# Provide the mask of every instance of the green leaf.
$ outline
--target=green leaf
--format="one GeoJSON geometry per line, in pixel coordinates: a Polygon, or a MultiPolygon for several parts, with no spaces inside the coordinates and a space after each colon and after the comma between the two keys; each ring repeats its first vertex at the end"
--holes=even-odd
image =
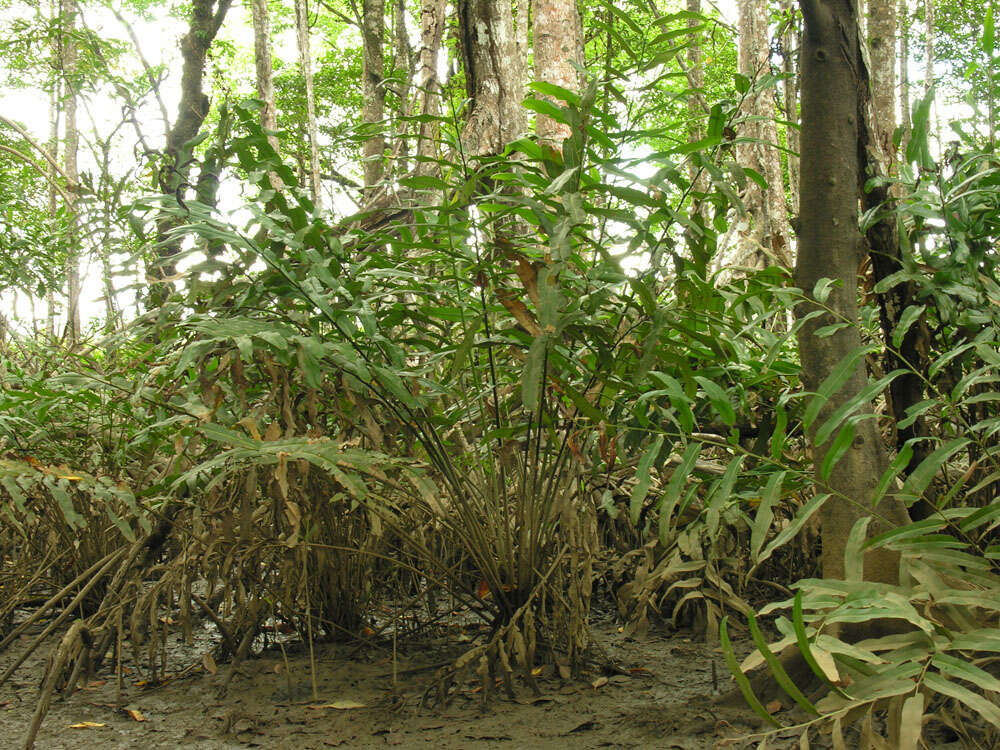
{"type": "Polygon", "coordinates": [[[821,278],[815,283],[813,291],[813,297],[821,304],[825,303],[829,296],[835,286],[843,286],[840,280],[828,278],[821,278]]]}
{"type": "Polygon", "coordinates": [[[695,376],[695,381],[702,387],[713,406],[719,414],[724,423],[729,426],[734,425],[736,420],[735,412],[732,406],[727,393],[723,388],[713,381],[701,376],[695,376]]]}
{"type": "Polygon", "coordinates": [[[821,476],[824,482],[829,480],[831,474],[835,466],[851,446],[855,432],[853,423],[847,423],[838,433],[836,437],[826,452],[821,468],[821,476]]]}
{"type": "Polygon", "coordinates": [[[1000,680],[984,670],[967,661],[948,654],[938,652],[931,659],[931,665],[936,667],[941,672],[950,676],[968,681],[976,685],[980,689],[995,692],[1000,692],[1000,680]]]}
{"type": "Polygon", "coordinates": [[[796,535],[808,520],[823,504],[830,496],[827,492],[816,496],[798,511],[791,521],[765,548],[751,569],[751,572],[770,557],[773,553],[796,535]]]}
{"type": "Polygon", "coordinates": [[[981,45],[983,51],[986,55],[988,60],[992,60],[995,56],[995,33],[994,10],[992,0],[988,6],[983,26],[983,31],[981,45]]]}
{"type": "Polygon", "coordinates": [[[670,521],[685,484],[697,460],[702,444],[693,442],[687,446],[678,464],[674,469],[659,505],[659,513],[658,526],[659,538],[665,546],[669,543],[670,521]]]}
{"type": "Polygon", "coordinates": [[[720,624],[720,641],[726,663],[746,702],[757,715],[766,722],[775,727],[780,727],[780,725],[761,703],[755,694],[746,675],[741,670],[728,635],[728,616],[723,618],[720,624]]]}
{"type": "Polygon", "coordinates": [[[535,337],[529,350],[522,376],[521,387],[522,401],[526,409],[533,413],[538,409],[542,370],[547,348],[547,340],[544,335],[535,337]]]}
{"type": "Polygon", "coordinates": [[[985,719],[1000,730],[1000,709],[992,702],[966,688],[949,681],[943,676],[934,672],[927,672],[924,676],[924,684],[930,689],[938,693],[955,699],[963,703],[981,718],[985,719]]]}
{"type": "Polygon", "coordinates": [[[776,462],[781,460],[786,439],[786,431],[788,419],[787,411],[780,402],[776,409],[775,421],[775,425],[772,433],[770,445],[770,456],[776,462]]]}
{"type": "Polygon", "coordinates": [[[842,422],[849,416],[867,405],[887,388],[892,381],[908,371],[901,369],[897,369],[874,382],[870,382],[856,394],[838,408],[823,424],[816,432],[814,439],[816,445],[823,445],[842,422]]]}
{"type": "Polygon", "coordinates": [[[811,645],[805,627],[803,615],[803,594],[800,588],[796,593],[793,605],[793,625],[798,647],[803,658],[814,673],[819,678],[840,697],[847,698],[847,694],[837,685],[833,682],[821,667],[813,654],[811,645]]]}
{"type": "Polygon", "coordinates": [[[773,509],[780,498],[784,479],[787,473],[786,471],[780,471],[771,475],[761,497],[761,501],[754,518],[751,530],[750,550],[751,560],[756,563],[759,553],[766,539],[766,535],[773,520],[773,509]]]}
{"type": "Polygon", "coordinates": [[[541,81],[535,81],[528,84],[528,88],[542,94],[575,106],[579,106],[581,102],[580,96],[574,92],[552,83],[541,81]]]}
{"type": "Polygon", "coordinates": [[[813,705],[802,693],[791,679],[778,659],[770,649],[759,628],[752,612],[748,618],[751,635],[756,647],[763,657],[776,681],[786,694],[794,700],[803,710],[813,715],[820,715],[813,705]]]}
{"type": "Polygon", "coordinates": [[[908,442],[903,447],[880,478],[872,500],[872,507],[876,507],[882,499],[890,486],[903,469],[908,466],[914,450],[912,444],[908,442]]]}
{"type": "Polygon", "coordinates": [[[848,536],[845,548],[845,580],[863,581],[864,557],[862,548],[866,538],[868,526],[872,520],[872,516],[864,516],[855,522],[848,536]]]}
{"type": "Polygon", "coordinates": [[[926,305],[910,305],[904,311],[900,318],[900,320],[893,332],[892,339],[894,346],[898,348],[901,344],[904,337],[907,331],[920,317],[926,309],[926,305]]]}
{"type": "Polygon", "coordinates": [[[966,447],[971,441],[965,438],[956,438],[941,446],[924,459],[905,481],[902,491],[902,495],[915,499],[921,497],[926,489],[945,463],[956,453],[966,447]]]}
{"type": "Polygon", "coordinates": [[[677,420],[686,433],[694,432],[694,416],[691,406],[691,400],[686,394],[682,385],[673,377],[665,373],[654,371],[649,373],[649,377],[658,382],[667,393],[672,406],[677,413],[677,420]]]}
{"type": "Polygon", "coordinates": [[[836,365],[831,373],[823,382],[807,406],[803,418],[804,428],[809,429],[815,421],[823,407],[834,393],[839,392],[855,372],[858,362],[870,352],[874,350],[872,345],[863,345],[856,348],[836,365]]]}
{"type": "Polygon", "coordinates": [[[639,461],[636,474],[636,484],[632,491],[630,499],[630,517],[633,524],[638,522],[643,502],[648,494],[652,477],[651,468],[663,445],[664,438],[662,434],[657,436],[650,447],[639,461]]]}

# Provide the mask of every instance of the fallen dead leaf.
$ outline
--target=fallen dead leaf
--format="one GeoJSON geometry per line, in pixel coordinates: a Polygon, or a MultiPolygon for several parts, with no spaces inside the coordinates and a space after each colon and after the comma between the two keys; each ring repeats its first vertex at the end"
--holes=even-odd
{"type": "Polygon", "coordinates": [[[772,714],[781,710],[782,708],[782,704],[780,700],[776,699],[767,703],[765,707],[768,712],[772,714]]]}
{"type": "Polygon", "coordinates": [[[609,682],[608,677],[602,676],[594,680],[591,684],[595,691],[609,682]]]}
{"type": "Polygon", "coordinates": [[[87,721],[83,721],[85,722],[80,722],[69,725],[69,728],[77,729],[96,728],[102,728],[108,725],[105,723],[93,722],[87,721]]]}
{"type": "Polygon", "coordinates": [[[212,675],[216,675],[218,668],[214,659],[210,653],[206,652],[202,657],[202,664],[206,671],[212,675]]]}
{"type": "Polygon", "coordinates": [[[366,705],[362,703],[350,700],[344,700],[342,701],[336,701],[331,703],[307,706],[307,708],[315,710],[327,709],[344,710],[348,710],[366,708],[366,705]]]}
{"type": "Polygon", "coordinates": [[[139,710],[135,709],[125,709],[125,711],[134,721],[139,722],[145,722],[146,718],[139,710]]]}

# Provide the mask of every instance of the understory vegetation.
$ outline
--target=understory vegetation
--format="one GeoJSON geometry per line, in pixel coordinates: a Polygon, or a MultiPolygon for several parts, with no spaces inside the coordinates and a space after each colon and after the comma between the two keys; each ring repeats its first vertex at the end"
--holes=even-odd
{"type": "MultiPolygon", "coordinates": [[[[535,667],[553,663],[567,679],[594,665],[590,612],[614,609],[625,631],[641,638],[650,628],[686,629],[720,646],[739,690],[767,724],[752,740],[828,735],[867,747],[915,748],[931,727],[946,727],[971,747],[1000,745],[1000,570],[1000,276],[1000,164],[990,143],[959,123],[952,146],[940,147],[930,130],[933,91],[914,105],[911,128],[898,130],[899,162],[889,175],[870,175],[860,230],[891,226],[901,251],[888,272],[868,255],[859,268],[856,318],[833,302],[856,282],[829,276],[805,290],[781,263],[734,265],[726,253],[743,228],[745,191],[765,178],[734,158],[750,119],[743,102],[779,84],[779,75],[728,81],[705,115],[699,139],[686,137],[687,84],[672,93],[672,123],[654,123],[634,85],[686,50],[691,15],[664,16],[646,33],[603,10],[631,35],[632,52],[574,92],[553,84],[531,83],[526,107],[567,128],[561,149],[525,135],[494,154],[470,154],[457,110],[399,117],[398,130],[434,122],[441,151],[389,180],[355,213],[325,209],[261,119],[262,100],[233,98],[222,104],[179,161],[202,177],[154,194],[111,184],[79,184],[75,218],[60,213],[34,235],[14,227],[18,195],[1,193],[11,226],[0,246],[9,266],[90,236],[136,263],[168,265],[176,274],[135,290],[141,313],[96,326],[72,341],[10,326],[0,337],[0,648],[18,651],[1,684],[37,649],[52,649],[37,721],[50,700],[130,651],[151,682],[190,666],[167,661],[166,636],[211,621],[218,635],[211,659],[234,669],[278,632],[295,632],[308,644],[329,640],[377,642],[439,627],[459,612],[489,627],[435,678],[437,701],[474,674],[485,699],[535,684],[535,667]],[[821,342],[851,329],[862,343],[810,389],[803,381],[798,339],[818,320],[821,342]],[[884,459],[871,497],[847,497],[835,481],[842,457],[873,427],[884,459]],[[829,577],[819,522],[827,506],[853,506],[840,578],[829,577]],[[828,409],[858,367],[865,386],[828,409]],[[754,651],[741,665],[731,645],[735,637],[752,639],[754,651]],[[214,191],[205,176],[238,189],[238,206],[214,191]],[[909,509],[903,524],[887,510],[886,498],[909,509]],[[899,574],[872,569],[889,558],[899,574]]],[[[46,288],[44,263],[17,277],[22,289],[46,288]]],[[[364,141],[364,128],[339,135],[348,150],[364,141]]]]}

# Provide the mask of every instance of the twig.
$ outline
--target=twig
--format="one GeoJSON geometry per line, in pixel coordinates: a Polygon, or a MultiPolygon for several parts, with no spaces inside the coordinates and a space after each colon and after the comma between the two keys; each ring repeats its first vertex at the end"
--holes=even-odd
{"type": "Polygon", "coordinates": [[[24,750],[32,750],[38,732],[42,721],[48,710],[57,680],[67,661],[71,651],[77,641],[82,639],[87,631],[82,620],[78,620],[70,628],[64,636],[52,659],[31,724],[25,738],[23,745],[24,750]]]}

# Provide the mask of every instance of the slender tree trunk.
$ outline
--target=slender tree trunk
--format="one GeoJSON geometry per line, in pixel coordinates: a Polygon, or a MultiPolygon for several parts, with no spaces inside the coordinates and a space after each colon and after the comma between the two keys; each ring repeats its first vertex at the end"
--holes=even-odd
{"type": "MultiPolygon", "coordinates": [[[[276,108],[270,38],[270,20],[267,0],[250,0],[254,38],[254,51],[257,97],[265,103],[260,116],[261,125],[265,130],[273,131],[277,130],[276,108]]],[[[268,141],[277,152],[279,145],[276,135],[268,135],[268,141]]]]}
{"type": "MultiPolygon", "coordinates": [[[[526,75],[530,75],[527,64],[530,52],[529,39],[529,31],[531,23],[532,9],[532,0],[514,0],[515,15],[514,19],[516,44],[519,57],[524,62],[523,71],[526,75]]],[[[522,83],[527,84],[527,79],[522,83]]]]}
{"type": "Polygon", "coordinates": [[[888,156],[890,165],[894,158],[893,136],[896,128],[896,66],[897,0],[868,0],[868,33],[871,68],[871,97],[874,117],[879,129],[878,135],[881,147],[888,156]]]}
{"type": "MultiPolygon", "coordinates": [[[[686,57],[688,69],[687,77],[689,92],[687,97],[688,137],[690,142],[698,142],[704,137],[704,130],[702,123],[705,114],[702,103],[703,99],[701,92],[704,85],[704,73],[702,48],[703,36],[701,29],[703,22],[697,18],[688,18],[687,25],[690,30],[686,57]]],[[[701,15],[701,0],[687,0],[687,12],[701,15]]],[[[690,162],[690,178],[694,180],[695,164],[690,162]]]]}
{"type": "MultiPolygon", "coordinates": [[[[254,50],[257,96],[264,104],[260,117],[260,122],[263,129],[270,132],[267,136],[268,143],[276,153],[280,147],[278,137],[272,133],[277,130],[277,117],[276,102],[273,79],[273,68],[270,37],[270,19],[268,5],[268,0],[250,0],[254,33],[254,50]]],[[[270,171],[268,175],[271,187],[276,190],[281,190],[284,186],[283,182],[276,172],[270,171]]]]}
{"type": "MultiPolygon", "coordinates": [[[[689,30],[685,72],[688,88],[687,102],[688,140],[693,144],[705,137],[705,118],[709,110],[703,91],[704,85],[703,42],[702,19],[689,16],[687,23],[689,30]]],[[[706,176],[702,165],[692,158],[688,162],[688,177],[691,183],[692,201],[692,219],[699,226],[704,227],[709,220],[708,206],[702,196],[708,193],[706,176]]],[[[684,232],[685,241],[691,257],[697,257],[705,240],[703,232],[690,228],[684,232]]],[[[701,0],[687,0],[687,12],[701,15],[701,0]]],[[[659,266],[660,258],[654,258],[653,262],[659,266]]]]}
{"type": "MultiPolygon", "coordinates": [[[[554,84],[578,94],[581,89],[581,75],[574,65],[583,67],[584,61],[581,20],[576,0],[533,0],[533,43],[535,78],[539,81],[554,84]]],[[[542,143],[560,150],[562,143],[570,134],[570,127],[540,113],[535,121],[539,139],[542,143]]],[[[551,98],[558,105],[563,104],[551,98]]]]}
{"type": "Polygon", "coordinates": [[[101,152],[101,184],[99,193],[104,196],[104,205],[102,215],[102,235],[95,249],[101,262],[102,278],[105,306],[105,320],[104,331],[108,335],[116,330],[120,319],[117,302],[117,294],[114,284],[110,255],[110,249],[113,245],[114,229],[112,219],[115,213],[114,194],[109,184],[111,151],[111,139],[100,142],[101,152]]]}
{"type": "Polygon", "coordinates": [[[77,8],[75,0],[62,0],[62,72],[65,77],[63,109],[65,118],[64,171],[69,182],[68,191],[70,199],[66,207],[67,215],[67,230],[65,239],[66,257],[67,301],[66,341],[69,346],[76,345],[81,334],[80,298],[81,294],[80,265],[80,251],[78,233],[78,221],[75,190],[79,181],[77,160],[79,145],[79,135],[77,121],[77,102],[74,77],[77,69],[77,50],[75,37],[77,8]]]}
{"type": "Polygon", "coordinates": [[[307,131],[309,146],[309,183],[313,199],[317,206],[321,205],[320,167],[318,145],[318,130],[316,116],[314,81],[311,58],[307,0],[295,0],[296,27],[300,69],[304,80],[306,97],[307,131]]]}
{"type": "Polygon", "coordinates": [[[935,9],[934,0],[925,0],[924,10],[925,14],[925,68],[924,95],[926,95],[934,84],[935,39],[935,9]]]}
{"type": "Polygon", "coordinates": [[[419,113],[425,117],[421,119],[416,150],[418,159],[415,170],[418,174],[429,175],[438,171],[436,162],[439,127],[437,121],[426,119],[440,116],[441,110],[438,60],[443,36],[445,16],[445,0],[423,0],[420,19],[421,29],[421,45],[418,57],[417,83],[419,90],[419,113]]]}
{"type": "Polygon", "coordinates": [[[414,58],[406,22],[406,8],[404,0],[394,0],[393,9],[393,62],[394,92],[396,100],[396,108],[395,143],[392,148],[393,169],[396,175],[408,173],[409,145],[406,119],[410,110],[411,85],[415,71],[413,70],[414,58]]]}
{"type": "MultiPolygon", "coordinates": [[[[869,35],[874,38],[870,58],[872,62],[872,103],[870,119],[862,112],[866,141],[875,141],[872,148],[865,146],[861,151],[868,160],[865,176],[891,176],[895,171],[895,159],[891,136],[895,126],[895,104],[888,93],[894,90],[894,81],[890,77],[895,65],[894,49],[880,49],[873,44],[879,33],[887,33],[890,23],[873,3],[869,23],[869,35]],[[873,154],[882,154],[882,164],[876,163],[873,154]]],[[[909,326],[897,349],[887,347],[883,360],[885,371],[900,369],[909,370],[889,384],[887,406],[897,425],[904,423],[910,409],[924,399],[924,381],[921,375],[930,365],[927,354],[930,334],[926,320],[922,317],[909,326]]],[[[866,234],[875,285],[904,269],[898,226],[894,220],[886,219],[869,228],[866,234]]],[[[904,281],[879,294],[879,319],[884,341],[890,342],[905,310],[917,302],[919,290],[914,282],[904,281]]],[[[933,447],[930,441],[916,439],[927,436],[928,428],[923,417],[917,417],[905,427],[896,427],[895,442],[898,451],[909,441],[914,451],[902,474],[911,474],[930,453],[933,447]]],[[[862,193],[862,207],[865,212],[893,202],[898,198],[897,187],[877,184],[862,193]]],[[[931,512],[930,506],[922,501],[910,510],[915,519],[925,517],[931,512]]],[[[901,66],[905,73],[907,65],[905,56],[901,66]]],[[[904,123],[908,107],[908,101],[904,110],[904,123]]],[[[892,29],[897,26],[893,18],[892,29]]]]}
{"type": "MultiPolygon", "coordinates": [[[[204,68],[208,51],[223,22],[232,0],[192,0],[192,13],[188,30],[180,44],[183,61],[181,79],[181,96],[177,118],[167,133],[164,151],[165,163],[160,169],[156,178],[157,187],[166,195],[181,197],[185,190],[190,170],[190,156],[183,147],[198,134],[209,111],[210,103],[203,90],[204,68]]],[[[147,276],[161,281],[151,291],[148,302],[152,306],[162,305],[169,295],[169,282],[162,281],[176,275],[176,267],[173,259],[180,250],[179,240],[171,236],[171,230],[178,224],[174,218],[164,213],[157,221],[158,256],[157,271],[148,272],[147,276]]]]}
{"type": "MultiPolygon", "coordinates": [[[[813,393],[835,368],[859,350],[862,340],[858,324],[849,325],[824,338],[816,338],[816,329],[842,319],[854,324],[859,320],[857,272],[864,253],[858,222],[859,187],[865,179],[859,157],[861,138],[859,119],[868,84],[858,36],[858,18],[853,0],[800,0],[805,22],[801,57],[802,141],[800,227],[798,256],[795,274],[796,285],[810,295],[821,278],[839,279],[841,286],[834,286],[824,304],[834,312],[806,321],[798,333],[803,387],[813,393]]],[[[832,441],[813,447],[817,482],[834,493],[821,509],[823,577],[843,578],[846,543],[855,519],[870,513],[875,488],[887,462],[874,419],[865,419],[855,426],[854,438],[827,480],[822,477],[821,468],[832,441]]],[[[826,401],[810,432],[812,437],[827,417],[861,391],[867,383],[865,360],[859,357],[846,384],[826,401]]],[[[866,554],[865,579],[895,583],[898,579],[898,563],[893,555],[866,554]]],[[[906,519],[892,498],[877,507],[895,522],[906,519]]],[[[806,313],[812,306],[799,306],[797,313],[806,313]]]]}
{"type": "Polygon", "coordinates": [[[384,0],[363,0],[362,17],[363,56],[362,63],[362,121],[369,133],[362,145],[365,199],[370,199],[373,187],[383,176],[383,159],[385,148],[385,140],[382,122],[384,118],[384,60],[383,49],[385,25],[384,16],[384,0]]]}
{"type": "Polygon", "coordinates": [[[799,113],[798,72],[795,67],[801,40],[799,24],[793,13],[792,0],[782,0],[782,8],[786,16],[786,21],[782,38],[783,68],[786,77],[783,83],[784,103],[784,115],[787,123],[785,131],[787,146],[790,152],[786,155],[790,202],[792,207],[797,207],[799,203],[799,130],[796,126],[799,121],[799,113]]]}
{"type": "MultiPolygon", "coordinates": [[[[53,68],[57,71],[53,77],[50,95],[49,130],[47,149],[50,159],[47,166],[48,182],[48,214],[50,221],[55,222],[58,208],[58,194],[56,188],[56,174],[55,165],[58,161],[59,139],[59,124],[61,117],[62,91],[63,82],[61,73],[62,61],[60,36],[53,36],[50,50],[53,68]]],[[[55,335],[55,322],[57,314],[57,302],[53,287],[50,282],[46,287],[45,298],[46,305],[45,322],[45,334],[51,340],[55,335]]],[[[53,22],[60,16],[60,0],[51,0],[50,12],[53,22]]]]}
{"type": "Polygon", "coordinates": [[[468,97],[470,101],[468,114],[460,138],[464,154],[468,157],[496,154],[508,143],[523,132],[525,123],[522,95],[523,67],[517,51],[510,0],[457,0],[458,28],[468,97]]]}
{"type": "Polygon", "coordinates": [[[899,0],[898,18],[899,28],[900,113],[901,117],[900,122],[904,130],[904,142],[910,131],[910,83],[909,66],[910,44],[910,18],[907,5],[907,0],[899,0]]]}
{"type": "MultiPolygon", "coordinates": [[[[778,112],[772,87],[757,91],[751,90],[744,101],[746,118],[741,126],[741,137],[753,140],[737,146],[737,160],[743,166],[753,169],[763,176],[767,184],[766,190],[752,180],[748,181],[743,197],[747,217],[753,224],[742,236],[738,264],[761,268],[772,263],[790,267],[792,259],[789,225],[775,118],[778,112]]],[[[739,0],[739,71],[751,81],[752,86],[770,71],[770,46],[768,41],[767,0],[739,0]]]]}

